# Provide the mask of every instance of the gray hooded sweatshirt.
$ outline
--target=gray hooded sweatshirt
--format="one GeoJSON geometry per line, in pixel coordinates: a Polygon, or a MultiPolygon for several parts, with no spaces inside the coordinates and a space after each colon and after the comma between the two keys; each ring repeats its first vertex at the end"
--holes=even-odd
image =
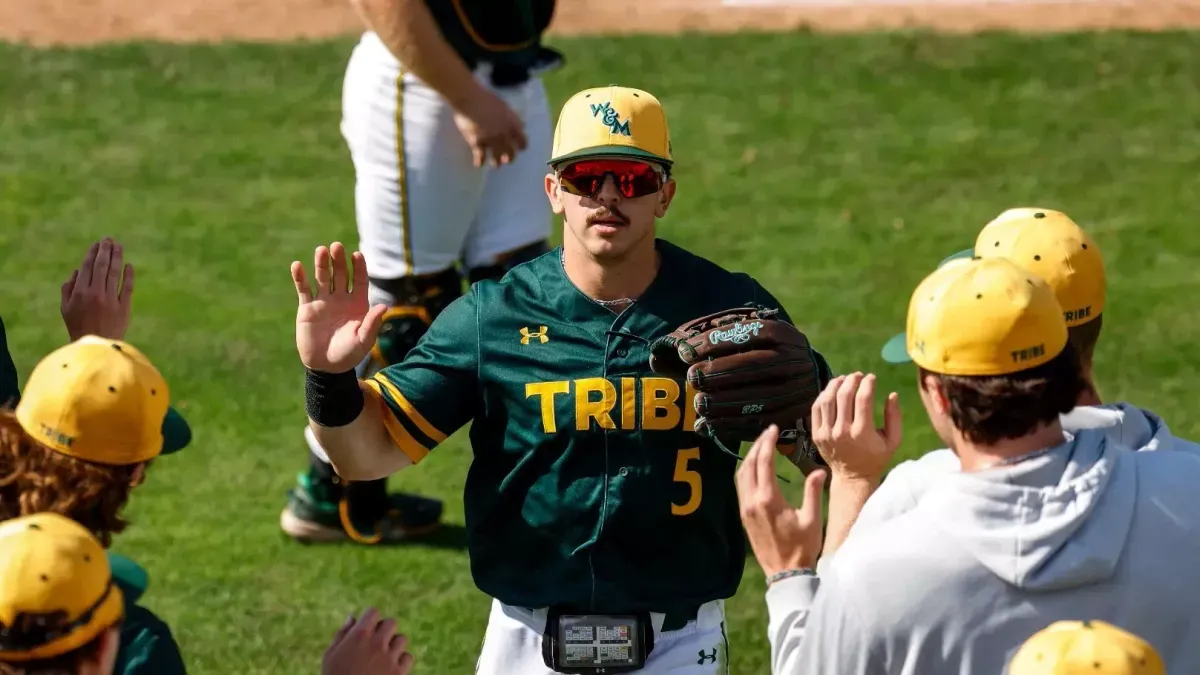
{"type": "MultiPolygon", "coordinates": [[[[1122,402],[1097,406],[1079,406],[1060,418],[1064,429],[1070,433],[1088,429],[1099,430],[1122,446],[1141,451],[1180,451],[1200,457],[1200,444],[1173,436],[1165,422],[1153,412],[1122,402]]],[[[944,474],[960,471],[961,467],[957,456],[950,449],[940,449],[928,453],[919,459],[902,462],[894,468],[867,502],[855,523],[851,536],[860,531],[869,529],[915,507],[921,495],[944,474]]],[[[830,561],[823,558],[818,570],[823,572],[830,561]]]]}
{"type": "Polygon", "coordinates": [[[774,584],[767,593],[774,674],[992,675],[1002,673],[1015,650],[1033,633],[1060,619],[1101,619],[1132,631],[1151,642],[1164,657],[1170,674],[1200,673],[1200,520],[1200,457],[1184,452],[1132,452],[1098,429],[1083,429],[1046,454],[1014,465],[965,474],[937,459],[927,462],[940,477],[925,484],[912,506],[881,524],[860,523],[833,559],[822,564],[819,576],[790,578],[774,584]]]}

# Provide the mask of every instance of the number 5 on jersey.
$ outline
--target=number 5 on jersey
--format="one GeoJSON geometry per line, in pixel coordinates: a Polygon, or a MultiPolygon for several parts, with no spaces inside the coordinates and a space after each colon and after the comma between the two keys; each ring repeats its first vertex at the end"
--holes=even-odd
{"type": "Polygon", "coordinates": [[[685,483],[689,486],[689,497],[683,505],[671,503],[672,514],[678,516],[686,516],[696,511],[700,505],[702,498],[702,482],[700,473],[690,466],[691,461],[700,459],[700,447],[678,449],[674,472],[674,481],[685,483]]]}

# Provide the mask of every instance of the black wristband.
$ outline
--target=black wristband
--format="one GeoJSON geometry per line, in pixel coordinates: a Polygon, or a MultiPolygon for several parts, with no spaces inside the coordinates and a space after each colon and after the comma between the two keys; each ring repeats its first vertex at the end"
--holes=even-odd
{"type": "Polygon", "coordinates": [[[315,371],[306,368],[305,392],[306,396],[306,410],[308,417],[319,425],[325,427],[336,427],[348,425],[359,416],[364,406],[364,398],[356,372],[352,370],[341,373],[330,373],[315,371]]]}

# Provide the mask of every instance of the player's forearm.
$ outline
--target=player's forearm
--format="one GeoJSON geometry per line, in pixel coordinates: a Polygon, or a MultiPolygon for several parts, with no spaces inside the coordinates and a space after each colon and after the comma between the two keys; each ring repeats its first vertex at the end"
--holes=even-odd
{"type": "Polygon", "coordinates": [[[316,373],[310,371],[306,378],[306,407],[310,426],[316,439],[339,476],[347,480],[362,481],[387,477],[409,465],[411,461],[393,441],[387,430],[380,401],[358,378],[353,372],[334,374],[316,373]]]}
{"type": "Polygon", "coordinates": [[[868,500],[878,486],[877,482],[841,476],[836,473],[830,478],[828,512],[825,542],[821,553],[824,558],[832,556],[845,541],[868,500]]]}
{"type": "Polygon", "coordinates": [[[444,38],[439,27],[423,0],[350,0],[363,20],[407,70],[436,91],[460,112],[466,111],[484,91],[474,77],[472,72],[444,38]]]}

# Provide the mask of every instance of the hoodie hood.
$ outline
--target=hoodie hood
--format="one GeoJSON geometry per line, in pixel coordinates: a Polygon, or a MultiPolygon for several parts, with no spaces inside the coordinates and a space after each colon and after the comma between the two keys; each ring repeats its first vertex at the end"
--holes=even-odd
{"type": "Polygon", "coordinates": [[[1121,445],[1140,451],[1181,451],[1200,456],[1200,444],[1174,436],[1163,419],[1151,411],[1139,408],[1128,403],[1121,402],[1097,406],[1079,406],[1061,418],[1065,430],[1072,432],[1087,429],[1101,430],[1121,445]]]}
{"type": "Polygon", "coordinates": [[[1096,583],[1111,577],[1120,559],[1133,518],[1136,495],[1136,475],[1131,453],[1099,429],[1084,429],[1075,434],[1067,433],[1065,442],[1042,455],[1017,464],[977,472],[949,474],[932,486],[916,508],[999,578],[1026,591],[1052,591],[1096,583]]]}

